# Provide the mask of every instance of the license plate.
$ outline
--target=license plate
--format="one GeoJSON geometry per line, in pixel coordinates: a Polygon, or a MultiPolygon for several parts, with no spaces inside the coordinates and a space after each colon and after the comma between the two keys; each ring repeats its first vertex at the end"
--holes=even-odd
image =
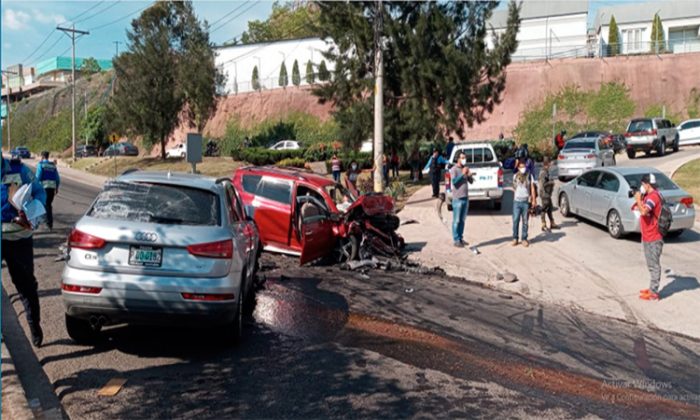
{"type": "Polygon", "coordinates": [[[143,246],[131,246],[129,253],[129,265],[151,267],[160,267],[162,264],[162,248],[143,246]]]}
{"type": "Polygon", "coordinates": [[[474,196],[485,196],[486,194],[486,192],[484,191],[471,191],[470,190],[469,195],[474,196]]]}

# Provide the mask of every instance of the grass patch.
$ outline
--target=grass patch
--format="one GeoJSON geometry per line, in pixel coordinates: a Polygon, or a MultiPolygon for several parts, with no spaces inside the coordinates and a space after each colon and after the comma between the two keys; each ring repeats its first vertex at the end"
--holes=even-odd
{"type": "Polygon", "coordinates": [[[694,197],[695,202],[700,199],[700,159],[696,159],[685,164],[674,174],[673,178],[675,182],[694,197]]]}
{"type": "MultiPolygon", "coordinates": [[[[86,158],[78,160],[72,167],[76,169],[85,170],[91,173],[108,177],[113,177],[129,169],[134,169],[150,171],[190,172],[192,166],[184,160],[180,159],[169,159],[164,161],[159,158],[149,157],[133,157],[119,156],[121,157],[107,159],[99,158],[86,158]]],[[[227,158],[220,157],[216,158],[205,157],[201,163],[197,164],[197,168],[198,172],[204,175],[215,177],[231,176],[233,171],[239,167],[244,165],[244,163],[227,158]]]]}

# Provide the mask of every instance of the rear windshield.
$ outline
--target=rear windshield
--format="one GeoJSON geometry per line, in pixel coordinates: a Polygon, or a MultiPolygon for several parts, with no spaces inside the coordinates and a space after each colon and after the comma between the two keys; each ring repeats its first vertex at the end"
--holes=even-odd
{"type": "Polygon", "coordinates": [[[216,226],[220,224],[220,206],[218,196],[210,191],[180,186],[157,184],[118,182],[109,182],[99,195],[87,215],[99,219],[120,220],[153,223],[187,225],[199,225],[216,226]]]}
{"type": "Polygon", "coordinates": [[[627,131],[630,132],[636,132],[649,131],[653,129],[652,121],[650,120],[644,119],[646,120],[634,120],[631,122],[629,127],[627,131]]]}
{"type": "Polygon", "coordinates": [[[564,150],[577,149],[595,149],[595,142],[593,141],[576,141],[574,142],[570,141],[565,144],[564,149],[564,150]]]}
{"type": "Polygon", "coordinates": [[[467,161],[467,164],[480,163],[486,163],[494,161],[494,157],[492,152],[490,148],[482,147],[470,147],[466,148],[460,149],[455,150],[452,163],[455,164],[459,158],[460,153],[465,153],[467,161]]]}
{"type": "MultiPolygon", "coordinates": [[[[659,172],[652,172],[656,178],[657,185],[656,183],[657,188],[663,191],[666,190],[676,190],[680,188],[674,183],[665,175],[659,172]]],[[[640,185],[642,176],[645,174],[632,174],[624,176],[625,180],[627,181],[631,188],[638,189],[640,185]]]]}

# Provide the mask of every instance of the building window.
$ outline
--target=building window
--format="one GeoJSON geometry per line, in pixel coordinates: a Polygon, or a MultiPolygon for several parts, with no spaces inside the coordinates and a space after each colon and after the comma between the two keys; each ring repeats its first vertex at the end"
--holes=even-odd
{"type": "Polygon", "coordinates": [[[636,29],[622,30],[623,40],[623,47],[622,49],[623,53],[629,53],[642,52],[644,49],[644,39],[645,28],[634,28],[636,29]]]}
{"type": "Polygon", "coordinates": [[[690,52],[695,52],[700,51],[700,26],[690,26],[692,27],[676,28],[669,28],[668,42],[670,50],[675,53],[690,52]]]}

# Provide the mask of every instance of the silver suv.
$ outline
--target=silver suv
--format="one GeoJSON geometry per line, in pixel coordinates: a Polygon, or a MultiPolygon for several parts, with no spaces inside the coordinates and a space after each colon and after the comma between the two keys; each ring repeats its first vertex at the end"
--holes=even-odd
{"type": "Polygon", "coordinates": [[[107,183],[85,215],[76,224],[69,237],[69,254],[62,276],[62,292],[66,310],[65,321],[69,336],[77,342],[86,343],[95,342],[102,326],[121,323],[216,326],[221,336],[231,342],[240,340],[244,311],[253,300],[253,286],[259,248],[258,232],[251,216],[246,214],[238,195],[228,179],[217,180],[196,175],[152,172],[132,172],[107,183]]]}
{"type": "Polygon", "coordinates": [[[676,127],[669,120],[660,118],[640,118],[631,120],[625,133],[627,145],[627,154],[630,159],[635,159],[637,151],[643,151],[648,155],[652,150],[657,152],[659,156],[665,155],[668,148],[672,148],[675,153],[679,148],[679,137],[676,127]]]}

